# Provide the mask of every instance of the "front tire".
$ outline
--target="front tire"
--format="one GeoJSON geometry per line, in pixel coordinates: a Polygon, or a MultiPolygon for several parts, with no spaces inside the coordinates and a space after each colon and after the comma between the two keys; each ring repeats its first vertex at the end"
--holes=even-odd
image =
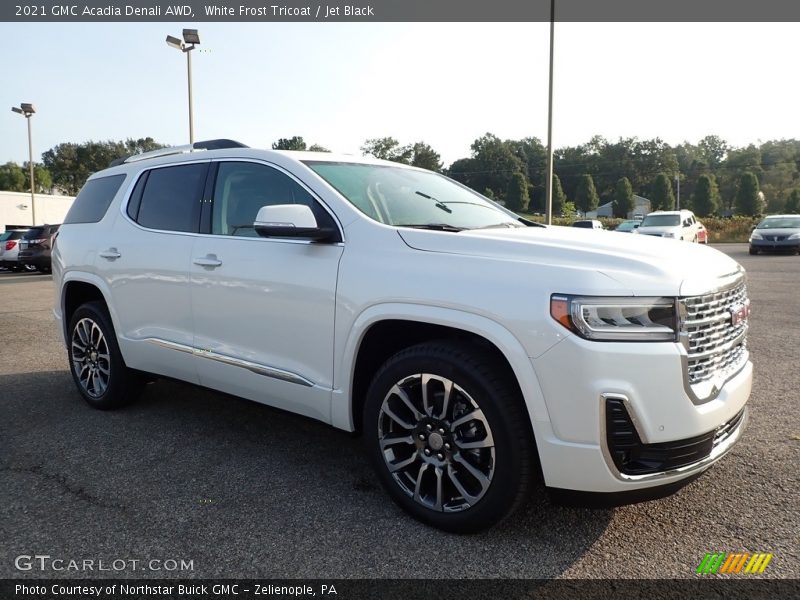
{"type": "Polygon", "coordinates": [[[93,301],[82,305],[72,314],[67,334],[67,348],[71,374],[79,392],[92,407],[103,410],[118,408],[127,404],[134,400],[142,390],[143,382],[137,373],[127,367],[120,352],[113,326],[106,307],[102,302],[93,301]]]}
{"type": "Polygon", "coordinates": [[[416,345],[395,354],[378,371],[368,390],[364,410],[364,435],[368,453],[382,484],[396,503],[419,520],[443,530],[459,533],[469,533],[486,529],[511,514],[526,498],[534,478],[535,452],[529,418],[512,372],[491,354],[478,348],[448,341],[438,341],[416,345]]]}

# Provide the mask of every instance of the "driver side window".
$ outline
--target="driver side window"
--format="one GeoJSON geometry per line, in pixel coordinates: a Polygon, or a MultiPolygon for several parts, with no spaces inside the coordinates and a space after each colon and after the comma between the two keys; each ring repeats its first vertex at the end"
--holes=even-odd
{"type": "Polygon", "coordinates": [[[331,218],[327,213],[307,191],[291,178],[276,169],[261,164],[246,162],[220,162],[218,169],[214,190],[211,223],[211,234],[245,237],[259,237],[253,226],[258,210],[265,206],[284,204],[302,204],[311,207],[318,224],[333,224],[331,218]]]}

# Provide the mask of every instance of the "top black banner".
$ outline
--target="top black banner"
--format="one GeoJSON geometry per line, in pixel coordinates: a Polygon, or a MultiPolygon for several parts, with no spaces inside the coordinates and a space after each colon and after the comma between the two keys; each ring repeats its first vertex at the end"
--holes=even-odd
{"type": "Polygon", "coordinates": [[[537,22],[550,21],[553,4],[556,22],[746,22],[800,21],[800,3],[789,0],[375,0],[342,2],[338,0],[263,0],[177,0],[173,2],[154,0],[92,0],[76,3],[66,0],[11,0],[0,3],[0,21],[7,22],[318,22],[537,22]]]}

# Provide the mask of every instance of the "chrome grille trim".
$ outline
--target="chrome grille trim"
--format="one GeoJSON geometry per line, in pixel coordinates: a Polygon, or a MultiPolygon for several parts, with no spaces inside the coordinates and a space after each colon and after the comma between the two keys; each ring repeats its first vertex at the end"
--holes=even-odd
{"type": "Polygon", "coordinates": [[[694,404],[701,404],[717,397],[723,385],[743,368],[749,359],[746,341],[749,321],[745,318],[734,324],[730,308],[749,305],[744,275],[740,274],[725,286],[702,295],[679,298],[680,326],[679,337],[681,345],[686,390],[694,404]]]}

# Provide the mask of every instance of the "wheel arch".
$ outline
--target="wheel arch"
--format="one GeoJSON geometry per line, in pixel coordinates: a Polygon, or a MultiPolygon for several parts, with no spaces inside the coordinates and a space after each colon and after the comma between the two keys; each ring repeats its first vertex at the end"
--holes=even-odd
{"type": "Polygon", "coordinates": [[[64,275],[61,287],[60,300],[60,307],[62,318],[62,331],[65,340],[69,339],[68,330],[70,319],[75,310],[84,303],[92,301],[102,301],[109,313],[115,333],[119,331],[117,316],[110,299],[111,295],[106,283],[99,277],[93,274],[78,272],[71,272],[64,275]]]}
{"type": "Polygon", "coordinates": [[[422,342],[437,339],[455,339],[478,345],[493,353],[514,379],[524,400],[534,435],[537,421],[550,421],[540,387],[531,363],[521,343],[502,325],[486,317],[458,310],[420,305],[385,304],[370,307],[355,320],[341,356],[345,357],[339,369],[339,389],[335,389],[332,400],[332,425],[350,431],[360,431],[362,409],[366,390],[375,372],[385,360],[403,348],[422,342]]]}

